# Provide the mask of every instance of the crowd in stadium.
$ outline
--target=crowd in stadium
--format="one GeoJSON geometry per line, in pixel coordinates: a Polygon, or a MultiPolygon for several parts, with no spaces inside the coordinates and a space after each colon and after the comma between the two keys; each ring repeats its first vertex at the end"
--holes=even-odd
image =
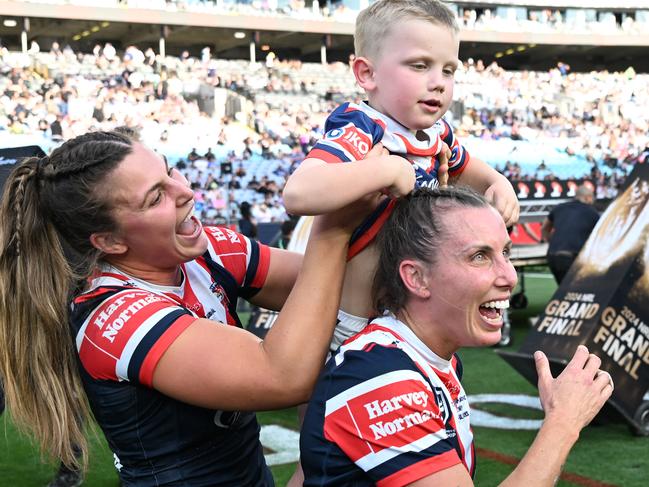
{"type": "MultiPolygon", "coordinates": [[[[491,8],[480,8],[471,5],[454,7],[464,28],[474,30],[591,33],[616,33],[639,34],[644,32],[649,21],[649,10],[639,11],[632,15],[616,16],[612,11],[580,9],[556,9],[536,7],[520,8],[504,6],[491,8]]],[[[308,19],[329,19],[339,22],[354,22],[362,2],[322,0],[310,2],[302,0],[109,0],[21,0],[48,3],[98,6],[103,7],[126,7],[195,12],[224,15],[264,15],[308,19]]]]}
{"type": "MultiPolygon", "coordinates": [[[[92,53],[74,52],[70,46],[54,43],[48,51],[33,43],[29,54],[0,51],[4,73],[0,81],[0,136],[43,136],[40,143],[49,146],[92,129],[109,129],[121,125],[139,128],[143,139],[182,167],[198,193],[199,209],[208,221],[237,219],[239,203],[249,201],[259,222],[284,220],[281,190],[286,177],[322,133],[325,116],[342,100],[361,100],[361,94],[347,65],[339,63],[325,65],[279,60],[271,56],[263,63],[214,59],[207,48],[197,58],[184,51],[181,56],[161,58],[150,48],[143,51],[132,45],[119,53],[112,44],[96,45],[92,53]],[[232,173],[220,174],[220,162],[232,162],[232,173]],[[213,99],[215,88],[221,98],[213,99]]],[[[456,107],[446,115],[467,147],[512,179],[543,179],[590,176],[598,182],[598,197],[614,197],[617,186],[649,146],[647,76],[635,74],[631,66],[625,73],[572,73],[564,63],[547,72],[507,71],[495,64],[486,65],[480,60],[467,59],[456,74],[456,107]],[[555,151],[546,155],[539,150],[550,147],[555,151]]]]}

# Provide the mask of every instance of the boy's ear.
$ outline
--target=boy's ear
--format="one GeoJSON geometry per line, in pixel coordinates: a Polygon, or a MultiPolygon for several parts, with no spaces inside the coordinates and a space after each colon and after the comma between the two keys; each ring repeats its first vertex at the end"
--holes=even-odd
{"type": "Polygon", "coordinates": [[[374,68],[372,62],[368,58],[362,57],[356,57],[352,64],[352,70],[359,86],[368,92],[375,88],[374,75],[374,68]]]}
{"type": "Polygon", "coordinates": [[[117,255],[125,253],[128,249],[128,246],[117,236],[111,232],[91,233],[90,240],[92,245],[105,254],[112,255],[117,255]]]}

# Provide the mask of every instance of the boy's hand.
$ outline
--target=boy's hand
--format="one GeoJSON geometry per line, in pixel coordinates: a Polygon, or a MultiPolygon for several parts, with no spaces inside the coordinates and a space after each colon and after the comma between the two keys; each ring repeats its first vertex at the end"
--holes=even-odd
{"type": "Polygon", "coordinates": [[[386,156],[390,159],[389,163],[392,167],[394,171],[394,175],[393,184],[386,188],[386,194],[396,198],[406,195],[413,191],[416,181],[416,176],[414,166],[406,159],[400,156],[388,155],[390,156],[386,156]]]}
{"type": "Polygon", "coordinates": [[[369,151],[365,158],[376,158],[380,163],[376,165],[376,170],[387,171],[387,172],[392,183],[383,190],[382,193],[396,198],[409,194],[415,187],[416,178],[414,166],[406,159],[400,156],[390,155],[389,151],[379,142],[369,151]]]}
{"type": "Polygon", "coordinates": [[[520,208],[519,203],[511,183],[503,176],[499,178],[495,183],[488,187],[484,194],[486,198],[499,212],[503,218],[507,227],[509,227],[517,223],[519,218],[520,208]]]}
{"type": "Polygon", "coordinates": [[[439,188],[445,188],[448,186],[449,170],[449,161],[451,157],[452,153],[450,149],[446,143],[441,143],[443,144],[442,149],[438,155],[439,165],[437,171],[437,177],[439,184],[439,188]]]}

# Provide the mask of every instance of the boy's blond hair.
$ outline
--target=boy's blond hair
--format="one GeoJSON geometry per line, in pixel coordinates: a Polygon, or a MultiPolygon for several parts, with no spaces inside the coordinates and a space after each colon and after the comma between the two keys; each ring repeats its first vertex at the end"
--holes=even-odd
{"type": "Polygon", "coordinates": [[[393,25],[405,19],[413,19],[427,21],[437,25],[447,27],[455,34],[459,34],[459,29],[455,15],[451,9],[439,0],[379,0],[360,12],[356,21],[354,41],[356,56],[377,59],[383,47],[382,41],[389,33],[393,25]]]}

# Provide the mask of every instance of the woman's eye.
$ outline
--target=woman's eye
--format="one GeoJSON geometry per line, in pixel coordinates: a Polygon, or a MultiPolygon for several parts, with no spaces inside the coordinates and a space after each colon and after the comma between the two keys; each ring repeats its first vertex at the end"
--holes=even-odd
{"type": "Polygon", "coordinates": [[[427,65],[422,63],[414,63],[416,64],[412,64],[413,69],[418,70],[425,70],[427,67],[427,65]]]}
{"type": "Polygon", "coordinates": [[[160,203],[160,202],[162,198],[162,192],[158,192],[155,198],[151,203],[151,206],[155,206],[160,203]]]}
{"type": "Polygon", "coordinates": [[[175,168],[173,167],[169,167],[167,171],[167,175],[170,177],[171,177],[173,172],[175,168]]]}

